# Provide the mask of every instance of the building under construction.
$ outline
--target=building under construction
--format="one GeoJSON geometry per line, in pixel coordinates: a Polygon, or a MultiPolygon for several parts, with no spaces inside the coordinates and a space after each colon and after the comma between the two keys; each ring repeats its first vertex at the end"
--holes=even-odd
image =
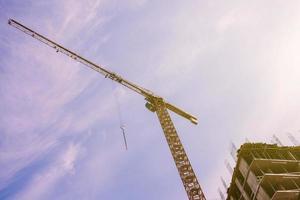
{"type": "Polygon", "coordinates": [[[300,146],[293,147],[279,146],[275,144],[251,143],[244,143],[237,152],[237,160],[230,185],[227,191],[227,200],[236,200],[241,199],[250,200],[254,199],[261,200],[300,200],[300,146]]]}

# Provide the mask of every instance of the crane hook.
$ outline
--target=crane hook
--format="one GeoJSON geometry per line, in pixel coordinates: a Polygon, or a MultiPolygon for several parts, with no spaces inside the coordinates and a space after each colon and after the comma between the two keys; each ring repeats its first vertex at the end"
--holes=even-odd
{"type": "Polygon", "coordinates": [[[123,125],[121,125],[120,128],[122,131],[124,142],[126,150],[128,150],[127,142],[125,132],[125,126],[123,125]]]}

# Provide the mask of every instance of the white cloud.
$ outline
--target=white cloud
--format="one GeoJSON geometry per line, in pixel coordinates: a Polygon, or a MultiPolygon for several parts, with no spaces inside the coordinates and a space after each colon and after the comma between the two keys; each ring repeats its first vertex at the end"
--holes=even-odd
{"type": "Polygon", "coordinates": [[[72,175],[72,174],[76,173],[75,164],[77,158],[80,151],[80,145],[71,143],[65,150],[55,161],[51,163],[49,167],[41,172],[35,174],[33,178],[27,186],[26,189],[16,195],[15,199],[41,199],[47,195],[51,190],[54,185],[64,176],[68,175],[68,174],[72,175]]]}

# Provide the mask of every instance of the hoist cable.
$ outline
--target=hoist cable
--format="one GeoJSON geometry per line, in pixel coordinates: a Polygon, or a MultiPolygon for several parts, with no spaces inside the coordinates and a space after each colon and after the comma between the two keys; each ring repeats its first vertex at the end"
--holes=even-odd
{"type": "Polygon", "coordinates": [[[116,84],[112,81],[111,83],[112,91],[114,97],[117,113],[118,114],[119,126],[122,132],[123,137],[124,141],[125,149],[128,150],[127,139],[126,140],[125,126],[122,119],[122,115],[121,111],[120,104],[117,93],[116,92],[114,87],[112,87],[116,84]]]}

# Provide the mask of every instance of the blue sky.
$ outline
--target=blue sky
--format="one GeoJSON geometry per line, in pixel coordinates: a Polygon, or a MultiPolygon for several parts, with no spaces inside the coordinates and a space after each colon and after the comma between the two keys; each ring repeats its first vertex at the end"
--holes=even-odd
{"type": "Polygon", "coordinates": [[[234,164],[229,154],[230,140],[239,146],[244,140],[269,142],[273,134],[279,136],[286,145],[290,145],[286,133],[291,132],[299,141],[300,97],[300,38],[300,3],[296,1],[226,1],[133,0],[119,1],[97,0],[77,1],[73,0],[35,1],[31,0],[17,1],[0,0],[0,192],[0,199],[147,199],[151,200],[186,199],[186,195],[156,116],[145,108],[143,98],[128,90],[104,78],[100,75],[7,25],[8,18],[13,18],[87,58],[160,95],[169,101],[198,117],[200,123],[196,126],[172,113],[172,118],[201,185],[208,199],[218,199],[217,188],[222,188],[219,177],[223,176],[229,183],[230,177],[224,164],[225,159],[234,164]],[[119,121],[118,106],[121,111],[121,120],[125,124],[129,150],[125,151],[119,121]]]}

